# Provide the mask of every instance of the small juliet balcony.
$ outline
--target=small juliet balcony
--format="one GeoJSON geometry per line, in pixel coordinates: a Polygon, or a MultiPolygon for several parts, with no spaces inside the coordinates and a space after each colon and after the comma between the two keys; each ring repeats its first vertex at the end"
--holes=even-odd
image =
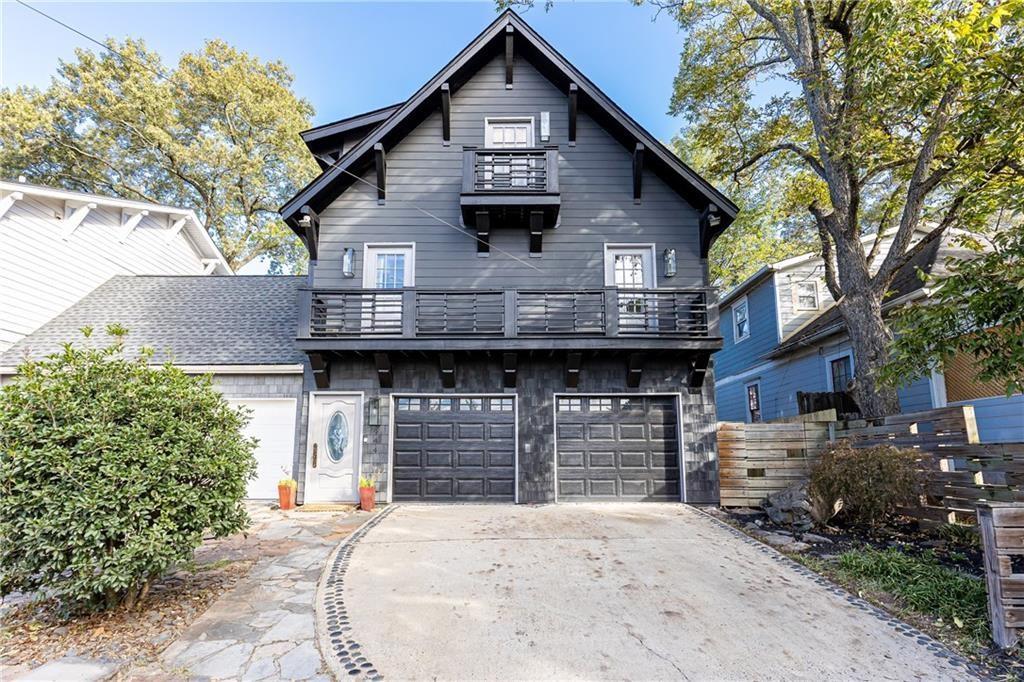
{"type": "Polygon", "coordinates": [[[553,148],[484,149],[477,148],[465,148],[463,154],[463,177],[460,203],[464,224],[476,229],[485,243],[491,227],[529,227],[531,235],[531,253],[539,253],[541,249],[541,231],[556,225],[560,207],[560,195],[558,177],[558,149],[553,148]]]}
{"type": "Polygon", "coordinates": [[[386,289],[303,289],[297,346],[306,351],[352,350],[358,351],[534,349],[569,350],[603,349],[608,350],[715,350],[723,345],[717,334],[717,309],[711,289],[627,289],[605,288],[569,290],[531,289],[498,289],[474,290],[414,288],[386,289]]]}

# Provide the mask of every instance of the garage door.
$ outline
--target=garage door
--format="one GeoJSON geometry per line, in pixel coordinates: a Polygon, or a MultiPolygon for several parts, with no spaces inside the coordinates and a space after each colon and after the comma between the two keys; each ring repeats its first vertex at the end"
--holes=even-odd
{"type": "Polygon", "coordinates": [[[251,399],[249,400],[227,400],[231,405],[242,405],[252,410],[251,419],[245,430],[246,435],[257,438],[259,442],[255,454],[257,465],[256,478],[248,483],[248,497],[256,499],[277,499],[277,482],[285,476],[285,471],[291,472],[294,454],[296,403],[295,399],[271,399],[263,400],[251,399]]]}
{"type": "Polygon", "coordinates": [[[396,397],[392,472],[393,500],[464,501],[513,501],[515,493],[515,400],[509,396],[442,396],[396,397]]]}
{"type": "Polygon", "coordinates": [[[675,398],[658,396],[561,396],[556,399],[557,492],[559,501],[582,500],[680,500],[679,440],[675,398]]]}

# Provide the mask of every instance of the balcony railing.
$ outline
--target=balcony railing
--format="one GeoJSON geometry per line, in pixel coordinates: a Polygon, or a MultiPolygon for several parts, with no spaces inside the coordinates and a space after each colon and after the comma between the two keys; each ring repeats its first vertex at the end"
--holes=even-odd
{"type": "Polygon", "coordinates": [[[468,148],[464,150],[462,194],[505,194],[558,193],[558,174],[557,149],[532,148],[518,149],[482,149],[468,148]]]}
{"type": "Polygon", "coordinates": [[[624,289],[608,288],[573,290],[510,289],[506,290],[410,289],[392,290],[368,289],[310,289],[304,291],[308,304],[309,317],[300,323],[300,338],[372,338],[385,337],[417,339],[496,337],[512,338],[547,337],[664,337],[709,338],[712,331],[708,289],[624,289]]]}

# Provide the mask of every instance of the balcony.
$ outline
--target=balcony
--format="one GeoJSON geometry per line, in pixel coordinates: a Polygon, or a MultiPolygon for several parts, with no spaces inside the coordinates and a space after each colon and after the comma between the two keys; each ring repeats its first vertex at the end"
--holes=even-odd
{"type": "Polygon", "coordinates": [[[575,290],[522,289],[472,290],[411,288],[391,290],[369,289],[305,289],[297,344],[304,350],[345,350],[368,351],[407,350],[568,349],[696,349],[713,350],[721,347],[721,340],[717,335],[717,310],[710,289],[628,289],[602,288],[575,290]]]}
{"type": "Polygon", "coordinates": [[[487,149],[465,148],[463,154],[463,176],[461,196],[461,206],[464,224],[486,234],[491,227],[514,226],[530,227],[531,231],[553,227],[557,221],[560,205],[558,177],[558,148],[487,149]]]}

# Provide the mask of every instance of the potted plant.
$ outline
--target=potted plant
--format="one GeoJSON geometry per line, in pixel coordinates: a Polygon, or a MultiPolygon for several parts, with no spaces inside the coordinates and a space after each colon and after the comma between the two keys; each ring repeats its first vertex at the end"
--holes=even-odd
{"type": "Polygon", "coordinates": [[[360,508],[364,511],[373,511],[375,506],[376,482],[378,475],[376,471],[368,475],[361,475],[359,481],[359,490],[360,508]]]}
{"type": "Polygon", "coordinates": [[[278,484],[279,502],[281,510],[291,510],[295,508],[295,504],[297,487],[297,482],[293,479],[289,477],[280,480],[278,484]]]}

